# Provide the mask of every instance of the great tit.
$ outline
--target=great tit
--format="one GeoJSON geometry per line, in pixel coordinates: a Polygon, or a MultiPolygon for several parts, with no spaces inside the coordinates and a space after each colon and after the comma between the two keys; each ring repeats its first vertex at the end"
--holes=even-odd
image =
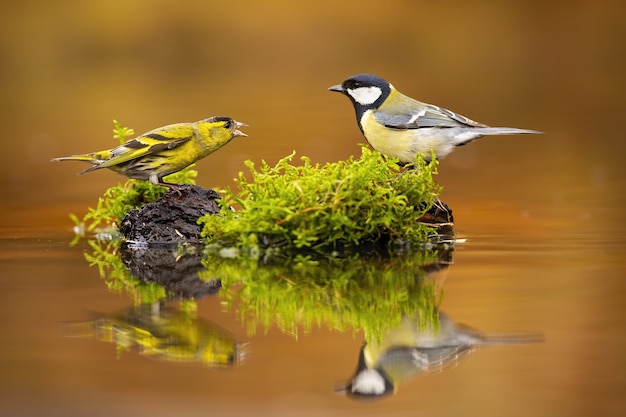
{"type": "Polygon", "coordinates": [[[538,334],[515,334],[495,336],[487,336],[474,329],[454,322],[443,313],[439,311],[438,326],[420,326],[419,316],[405,316],[397,327],[382,335],[381,339],[365,342],[359,353],[359,359],[355,373],[347,383],[336,388],[335,392],[356,399],[377,399],[395,393],[399,386],[408,379],[422,373],[440,372],[454,367],[471,353],[479,346],[504,344],[535,343],[543,340],[543,336],[538,334]]]}
{"type": "Polygon", "coordinates": [[[418,154],[422,154],[425,160],[430,161],[433,150],[438,160],[445,157],[457,146],[464,145],[486,135],[531,134],[544,133],[534,130],[499,127],[490,127],[443,108],[418,101],[400,93],[392,84],[377,76],[370,74],[360,74],[349,77],[340,85],[331,86],[328,90],[342,93],[350,99],[355,109],[358,125],[369,144],[377,151],[387,156],[397,158],[401,164],[413,164],[418,154]]]}

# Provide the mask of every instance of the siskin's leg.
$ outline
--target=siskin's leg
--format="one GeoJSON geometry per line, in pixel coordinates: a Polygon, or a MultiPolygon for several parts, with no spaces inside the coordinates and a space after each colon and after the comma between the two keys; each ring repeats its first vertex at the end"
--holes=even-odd
{"type": "Polygon", "coordinates": [[[163,186],[169,188],[169,189],[178,191],[181,186],[180,184],[177,184],[165,182],[161,179],[163,178],[158,175],[159,174],[153,173],[149,176],[149,181],[154,185],[159,186],[163,186]]]}

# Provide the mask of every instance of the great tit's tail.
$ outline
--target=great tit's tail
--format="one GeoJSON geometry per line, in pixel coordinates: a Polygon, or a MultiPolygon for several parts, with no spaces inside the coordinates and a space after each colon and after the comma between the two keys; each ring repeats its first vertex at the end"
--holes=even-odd
{"type": "Polygon", "coordinates": [[[502,127],[473,127],[469,128],[452,129],[455,131],[451,136],[452,142],[454,146],[461,146],[471,142],[483,136],[490,135],[504,135],[527,134],[543,134],[544,132],[534,130],[502,127]]]}
{"type": "Polygon", "coordinates": [[[522,344],[541,343],[545,342],[545,335],[538,333],[520,333],[518,334],[500,334],[488,335],[484,337],[481,342],[482,345],[495,345],[518,344],[522,344]]]}
{"type": "Polygon", "coordinates": [[[540,343],[545,341],[545,335],[542,333],[523,333],[501,334],[486,334],[461,323],[457,323],[456,326],[457,331],[461,338],[467,341],[469,340],[471,345],[494,345],[517,344],[540,343]]]}
{"type": "Polygon", "coordinates": [[[483,128],[475,128],[471,131],[483,135],[504,135],[527,134],[543,134],[544,132],[539,131],[535,130],[514,128],[502,127],[487,127],[483,128]]]}

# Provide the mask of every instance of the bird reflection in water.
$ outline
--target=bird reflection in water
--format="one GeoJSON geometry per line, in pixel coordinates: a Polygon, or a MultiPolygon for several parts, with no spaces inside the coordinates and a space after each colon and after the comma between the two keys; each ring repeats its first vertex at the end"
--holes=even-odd
{"type": "Polygon", "coordinates": [[[196,363],[213,368],[224,368],[233,366],[242,360],[245,355],[246,344],[237,342],[228,332],[211,322],[199,320],[192,314],[172,308],[166,308],[160,303],[153,303],[130,308],[118,315],[102,317],[89,321],[62,323],[63,335],[70,337],[92,337],[99,341],[115,343],[118,350],[118,355],[125,351],[133,351],[153,359],[181,363],[196,363]]]}
{"type": "Polygon", "coordinates": [[[336,388],[336,393],[345,395],[354,399],[376,399],[394,393],[401,384],[408,379],[421,373],[439,372],[454,367],[478,347],[488,345],[514,344],[539,342],[543,340],[543,336],[538,334],[517,334],[494,336],[487,336],[474,329],[455,323],[440,311],[438,326],[420,326],[418,317],[404,316],[399,326],[386,333],[379,339],[364,343],[360,351],[356,372],[347,383],[336,388]]]}

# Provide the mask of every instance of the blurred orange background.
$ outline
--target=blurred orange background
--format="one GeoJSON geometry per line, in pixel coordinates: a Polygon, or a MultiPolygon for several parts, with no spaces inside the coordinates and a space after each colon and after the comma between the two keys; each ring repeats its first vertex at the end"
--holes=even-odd
{"type": "Polygon", "coordinates": [[[116,119],[140,133],[170,123],[196,120],[215,115],[226,115],[248,123],[249,138],[240,138],[198,163],[200,186],[229,187],[246,160],[274,162],[294,151],[317,162],[337,161],[360,153],[357,143],[364,143],[348,100],[326,90],[353,73],[371,72],[384,77],[409,96],[440,105],[487,124],[544,130],[547,136],[488,138],[459,149],[441,163],[439,181],[445,186],[444,199],[468,208],[472,200],[491,198],[537,204],[577,205],[575,193],[613,195],[623,186],[618,168],[625,149],[622,130],[626,65],[626,28],[622,3],[605,1],[495,2],[431,2],[391,0],[382,4],[350,1],[275,2],[147,1],[61,1],[27,0],[0,4],[0,119],[2,124],[3,174],[0,178],[1,226],[34,222],[46,212],[43,224],[67,223],[66,211],[84,212],[109,187],[125,179],[106,170],[79,177],[74,175],[85,167],[79,163],[51,163],[50,158],[112,147],[112,119],[116,119]]]}

